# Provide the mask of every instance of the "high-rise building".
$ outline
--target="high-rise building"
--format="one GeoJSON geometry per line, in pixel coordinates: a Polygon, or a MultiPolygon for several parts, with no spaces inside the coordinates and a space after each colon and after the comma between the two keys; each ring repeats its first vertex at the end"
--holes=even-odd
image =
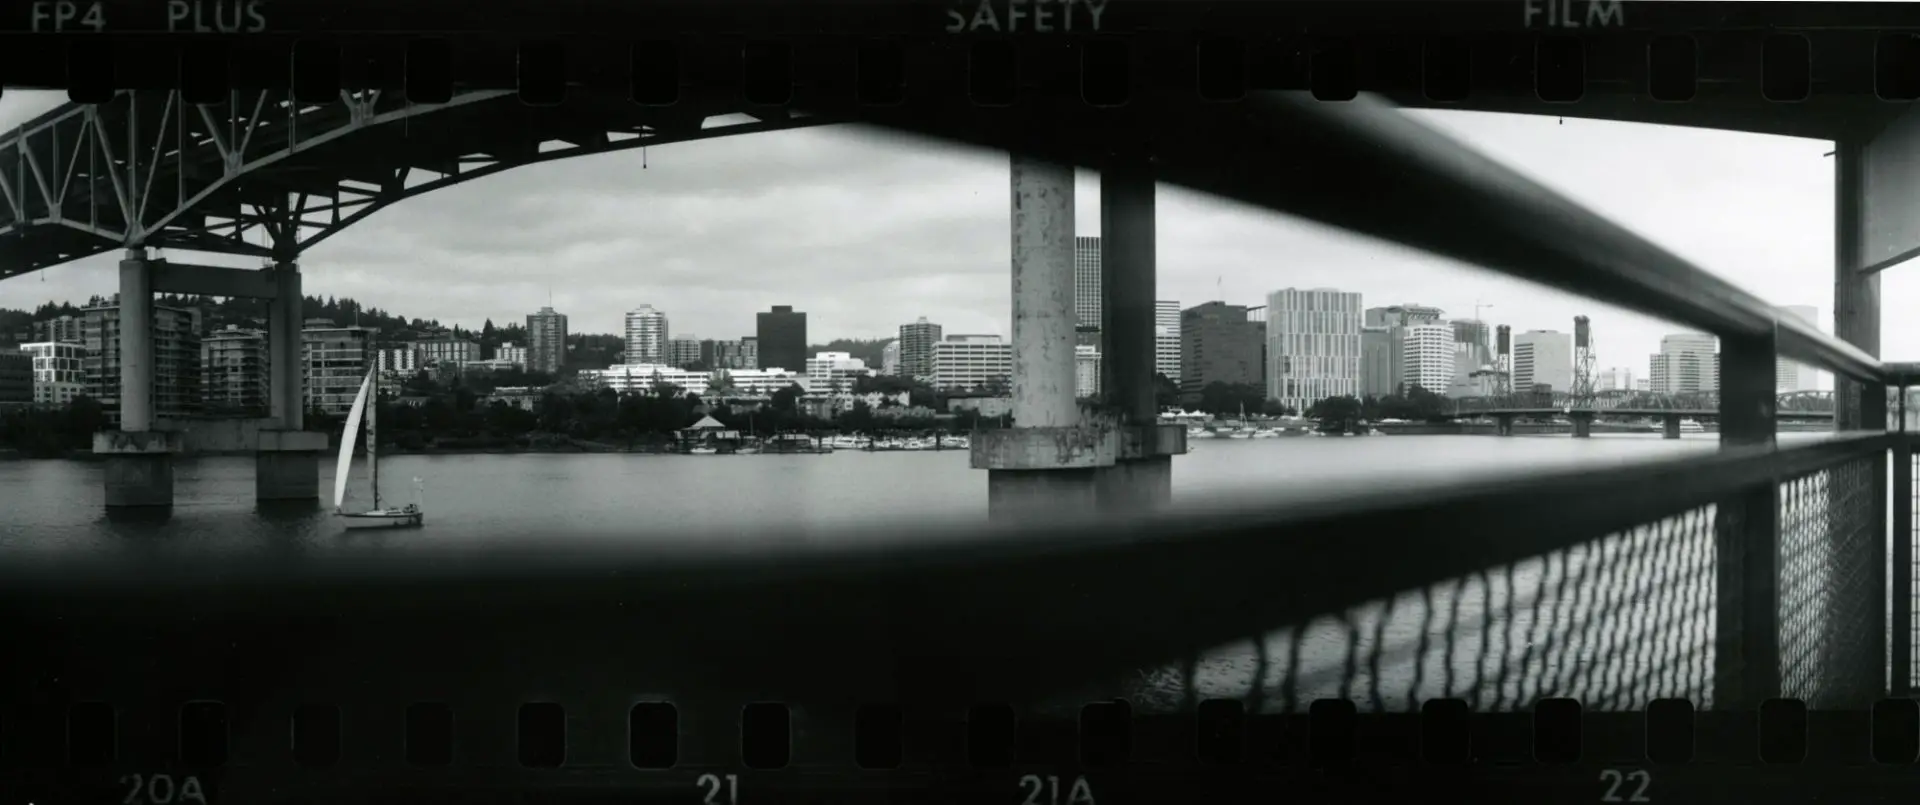
{"type": "Polygon", "coordinates": [[[695,335],[686,334],[674,337],[668,341],[668,364],[680,368],[685,368],[702,363],[702,349],[701,342],[695,335]]]}
{"type": "MultiPolygon", "coordinates": [[[[901,340],[896,338],[887,342],[882,349],[882,374],[896,376],[902,374],[901,363],[901,340]]],[[[928,350],[930,356],[931,350],[928,350]]]]}
{"type": "Polygon", "coordinates": [[[669,359],[667,345],[669,337],[667,314],[644,303],[625,315],[625,342],[624,363],[629,364],[666,364],[669,359]]]}
{"type": "Polygon", "coordinates": [[[1614,367],[1597,371],[1595,378],[1595,391],[1631,391],[1640,388],[1633,370],[1627,367],[1614,367]]]}
{"type": "Polygon", "coordinates": [[[1097,236],[1076,236],[1074,254],[1074,305],[1078,330],[1081,334],[1079,345],[1097,345],[1098,337],[1103,321],[1101,238],[1097,236]]]}
{"type": "Polygon", "coordinates": [[[34,322],[32,326],[32,341],[41,343],[50,342],[79,344],[84,342],[84,316],[63,315],[55,318],[34,322]]]}
{"type": "Polygon", "coordinates": [[[225,329],[214,331],[204,338],[201,345],[202,385],[203,401],[208,412],[243,413],[253,415],[265,415],[271,408],[268,337],[264,331],[241,329],[235,325],[228,325],[225,329]]]}
{"type": "Polygon", "coordinates": [[[1249,308],[1216,301],[1200,304],[1181,313],[1181,369],[1178,383],[1183,395],[1196,395],[1213,382],[1250,385],[1265,393],[1263,362],[1262,324],[1249,319],[1249,308]]]}
{"type": "MultiPolygon", "coordinates": [[[[157,419],[190,415],[200,410],[201,389],[200,346],[200,319],[198,310],[153,305],[153,386],[152,415],[157,419]]],[[[87,380],[87,395],[100,402],[110,422],[117,426],[119,421],[121,353],[119,331],[119,309],[117,299],[109,304],[89,307],[82,311],[83,342],[87,352],[83,362],[87,380]]]]}
{"type": "Polygon", "coordinates": [[[1409,325],[1405,330],[1403,349],[1403,375],[1406,389],[1420,388],[1435,394],[1446,394],[1454,382],[1456,356],[1459,352],[1452,327],[1443,323],[1409,325]]]}
{"type": "Polygon", "coordinates": [[[18,350],[31,357],[33,402],[40,405],[64,406],[85,393],[85,349],[80,342],[43,342],[22,343],[18,350]]]}
{"type": "Polygon", "coordinates": [[[325,319],[309,319],[302,333],[302,348],[305,406],[307,411],[318,410],[337,415],[344,415],[350,412],[360,386],[375,360],[374,340],[378,333],[377,328],[353,326],[337,326],[325,319]]]}
{"type": "Polygon", "coordinates": [[[1650,390],[1657,393],[1677,394],[1713,391],[1718,389],[1718,344],[1715,335],[1685,333],[1668,335],[1662,338],[1660,352],[1650,355],[1649,380],[1650,390]]]}
{"type": "Polygon", "coordinates": [[[1477,370],[1494,363],[1491,348],[1491,330],[1484,321],[1473,319],[1457,319],[1450,322],[1456,342],[1467,345],[1470,358],[1470,369],[1477,370]]]}
{"type": "Polygon", "coordinates": [[[938,324],[931,323],[924,317],[920,317],[913,323],[900,325],[897,343],[899,347],[899,368],[896,373],[907,377],[926,378],[933,376],[933,348],[942,338],[942,327],[938,324]]]}
{"type": "Polygon", "coordinates": [[[1012,368],[1012,346],[997,335],[972,335],[956,334],[947,336],[935,346],[934,386],[941,389],[968,390],[998,383],[1010,383],[1012,368]]]}
{"type": "Polygon", "coordinates": [[[542,307],[538,313],[527,315],[527,327],[529,338],[527,364],[529,371],[551,374],[559,374],[566,364],[568,324],[566,315],[557,313],[550,307],[542,307]]]}
{"type": "Polygon", "coordinates": [[[1393,362],[1396,355],[1404,354],[1404,344],[1398,348],[1391,342],[1396,328],[1363,325],[1361,341],[1362,354],[1360,392],[1363,397],[1383,398],[1397,393],[1396,378],[1404,374],[1404,367],[1397,367],[1393,362]]]}
{"type": "Polygon", "coordinates": [[[1544,386],[1552,392],[1567,392],[1573,387],[1573,334],[1547,330],[1533,330],[1512,335],[1511,389],[1516,393],[1533,392],[1544,386]]]}
{"type": "Polygon", "coordinates": [[[756,329],[758,342],[759,368],[764,369],[780,368],[791,372],[804,369],[807,350],[807,313],[795,311],[791,306],[776,305],[769,311],[756,313],[756,329]]]}
{"type": "Polygon", "coordinates": [[[20,349],[12,348],[0,348],[0,407],[23,407],[35,403],[34,356],[20,349]]]}
{"type": "Polygon", "coordinates": [[[1405,349],[1406,329],[1415,325],[1439,323],[1444,315],[1442,309],[1413,303],[1366,309],[1364,317],[1363,327],[1384,327],[1387,352],[1385,366],[1388,391],[1375,396],[1382,396],[1401,393],[1405,380],[1405,349]]]}
{"type": "Polygon", "coordinates": [[[1324,398],[1359,395],[1362,315],[1360,294],[1324,288],[1307,290],[1286,288],[1267,294],[1267,397],[1302,412],[1324,398]]]}
{"type": "MultiPolygon", "coordinates": [[[[1780,357],[1776,362],[1776,389],[1781,392],[1818,390],[1821,386],[1818,370],[1813,367],[1780,357]]],[[[1818,330],[1825,331],[1821,323],[1817,307],[1803,305],[1777,307],[1780,313],[1794,316],[1818,330]]]]}
{"type": "Polygon", "coordinates": [[[1182,314],[1178,301],[1161,300],[1155,302],[1155,373],[1167,377],[1177,388],[1182,378],[1182,314]]]}
{"type": "Polygon", "coordinates": [[[1085,398],[1097,396],[1100,392],[1101,384],[1101,358],[1098,348],[1090,345],[1077,345],[1075,349],[1076,367],[1076,397],[1085,398]]]}

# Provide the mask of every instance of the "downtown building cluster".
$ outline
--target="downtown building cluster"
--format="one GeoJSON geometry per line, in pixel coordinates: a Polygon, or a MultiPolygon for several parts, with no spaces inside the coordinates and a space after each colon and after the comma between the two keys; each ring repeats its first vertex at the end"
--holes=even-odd
{"type": "MultiPolygon", "coordinates": [[[[556,372],[565,355],[565,317],[548,309],[528,317],[531,345],[503,344],[483,359],[479,343],[440,331],[414,341],[384,343],[377,328],[340,324],[328,319],[308,319],[303,323],[301,375],[304,409],[339,414],[347,412],[370,368],[383,369],[383,385],[397,385],[422,369],[444,375],[477,370],[527,369],[556,372]]],[[[154,306],[154,413],[163,420],[213,416],[258,417],[268,414],[271,368],[266,331],[232,324],[209,331],[200,308],[154,306]]],[[[0,350],[0,403],[59,407],[83,396],[99,401],[110,421],[116,421],[120,395],[119,310],[116,300],[95,298],[77,314],[36,322],[24,341],[11,350],[0,350]]]]}

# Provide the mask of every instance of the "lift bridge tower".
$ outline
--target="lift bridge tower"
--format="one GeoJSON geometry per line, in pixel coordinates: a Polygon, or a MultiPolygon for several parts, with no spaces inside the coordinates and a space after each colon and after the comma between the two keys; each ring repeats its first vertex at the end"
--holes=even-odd
{"type": "Polygon", "coordinates": [[[1570,392],[1570,409],[1592,409],[1596,395],[1595,384],[1593,343],[1589,317],[1577,315],[1574,320],[1574,370],[1570,392]]]}

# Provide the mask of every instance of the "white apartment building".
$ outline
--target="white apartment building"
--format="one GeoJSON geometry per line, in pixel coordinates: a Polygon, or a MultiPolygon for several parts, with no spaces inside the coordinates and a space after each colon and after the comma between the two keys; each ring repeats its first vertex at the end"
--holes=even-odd
{"type": "Polygon", "coordinates": [[[1649,379],[1651,392],[1672,394],[1714,391],[1718,389],[1718,339],[1712,335],[1687,333],[1668,335],[1662,338],[1660,351],[1650,356],[1649,379]]]}
{"type": "Polygon", "coordinates": [[[869,376],[875,373],[861,360],[845,352],[820,352],[806,360],[804,385],[810,393],[851,393],[858,378],[869,376]]]}
{"type": "Polygon", "coordinates": [[[1076,396],[1084,398],[1097,396],[1100,392],[1101,384],[1101,356],[1097,347],[1089,345],[1076,345],[1076,396]]]}
{"type": "Polygon", "coordinates": [[[624,393],[629,392],[650,393],[658,382],[670,383],[686,392],[706,395],[712,386],[714,379],[723,371],[728,379],[728,386],[741,395],[766,396],[801,381],[801,375],[783,370],[731,369],[709,372],[687,370],[663,364],[628,364],[614,366],[601,370],[583,370],[579,375],[582,380],[624,393]]]}
{"type": "Polygon", "coordinates": [[[1447,323],[1415,324],[1404,329],[1402,372],[1407,389],[1418,387],[1435,394],[1446,394],[1454,383],[1456,356],[1459,351],[1452,327],[1447,323]]]}
{"type": "Polygon", "coordinates": [[[1573,334],[1549,330],[1534,330],[1512,335],[1512,348],[1511,387],[1514,392],[1530,392],[1543,385],[1553,392],[1565,392],[1571,390],[1573,383],[1573,334]]]}
{"type": "Polygon", "coordinates": [[[504,343],[497,347],[494,360],[508,362],[517,365],[526,370],[529,358],[529,352],[527,348],[513,343],[504,343]]]}
{"type": "Polygon", "coordinates": [[[997,335],[950,335],[934,345],[934,387],[942,389],[966,390],[984,386],[994,382],[1010,383],[1012,368],[1012,345],[997,335]]]}
{"type": "Polygon", "coordinates": [[[85,363],[86,350],[82,343],[47,341],[20,344],[20,351],[32,357],[33,399],[34,404],[63,406],[86,393],[85,363]]]}
{"type": "Polygon", "coordinates": [[[1267,364],[1267,396],[1304,413],[1314,403],[1331,396],[1359,396],[1362,321],[1361,294],[1333,289],[1288,289],[1268,293],[1266,309],[1267,364]]]}
{"type": "Polygon", "coordinates": [[[669,337],[667,316],[664,312],[644,304],[625,314],[625,345],[624,360],[630,364],[669,364],[668,343],[669,337]]]}

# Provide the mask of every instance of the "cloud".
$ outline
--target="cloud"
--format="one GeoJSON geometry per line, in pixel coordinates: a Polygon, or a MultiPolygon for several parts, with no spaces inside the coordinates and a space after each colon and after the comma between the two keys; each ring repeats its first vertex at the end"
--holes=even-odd
{"type": "MultiPolygon", "coordinates": [[[[301,259],[308,293],[352,297],[405,315],[467,323],[516,320],[552,300],[580,331],[616,332],[623,312],[645,302],[667,311],[673,331],[728,338],[752,333],[755,312],[785,303],[810,313],[810,338],[883,336],[923,314],[954,332],[1009,332],[1008,158],[849,125],[706,140],[529,166],[425,195],[387,209],[321,244],[301,259]]],[[[1533,117],[1421,112],[1410,113],[1775,302],[1813,304],[1831,318],[1831,170],[1826,143],[1720,132],[1533,117]]],[[[1160,297],[1192,304],[1217,298],[1256,305],[1274,288],[1330,286],[1362,292],[1368,305],[1421,301],[1465,318],[1483,303],[1486,319],[1524,329],[1570,329],[1574,314],[1593,316],[1602,365],[1643,369],[1661,334],[1679,329],[1435,258],[1177,189],[1161,189],[1157,237],[1160,297]]],[[[109,255],[0,283],[0,306],[16,307],[113,291],[115,256],[109,255]]],[[[47,93],[13,92],[0,99],[0,123],[12,123],[61,101],[47,93]]],[[[1077,215],[1081,234],[1099,233],[1097,176],[1081,172],[1077,215]]],[[[1889,315],[1888,354],[1915,354],[1920,337],[1889,315]]]]}

